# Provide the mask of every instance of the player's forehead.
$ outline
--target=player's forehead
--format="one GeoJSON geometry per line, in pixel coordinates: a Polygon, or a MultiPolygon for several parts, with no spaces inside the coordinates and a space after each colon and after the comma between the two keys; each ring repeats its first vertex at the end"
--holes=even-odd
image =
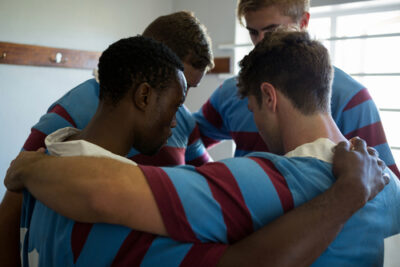
{"type": "Polygon", "coordinates": [[[286,25],[295,23],[292,18],[283,14],[279,7],[272,5],[274,6],[263,7],[257,10],[253,11],[249,11],[245,14],[244,19],[246,28],[250,28],[256,30],[263,30],[268,27],[272,25],[286,25]]]}

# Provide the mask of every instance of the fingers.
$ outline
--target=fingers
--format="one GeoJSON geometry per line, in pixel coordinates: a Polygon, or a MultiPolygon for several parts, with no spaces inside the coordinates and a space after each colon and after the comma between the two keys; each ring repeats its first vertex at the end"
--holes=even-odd
{"type": "Polygon", "coordinates": [[[367,152],[368,150],[369,155],[377,157],[379,157],[379,152],[375,149],[372,147],[367,147],[367,152]]]}
{"type": "Polygon", "coordinates": [[[353,193],[360,192],[360,196],[364,196],[366,201],[375,197],[390,181],[390,175],[385,172],[386,164],[379,158],[379,154],[373,147],[368,147],[365,141],[358,137],[356,137],[351,139],[348,143],[342,142],[337,145],[334,151],[335,153],[333,159],[333,174],[337,177],[359,185],[352,188],[353,193]]]}
{"type": "Polygon", "coordinates": [[[383,173],[383,177],[385,185],[389,184],[390,180],[390,178],[389,174],[385,173],[383,173]]]}
{"type": "Polygon", "coordinates": [[[46,149],[42,147],[40,148],[35,152],[45,153],[46,151],[46,149]]]}
{"type": "Polygon", "coordinates": [[[365,141],[358,137],[355,137],[350,140],[350,141],[352,145],[352,150],[356,150],[362,152],[360,151],[365,151],[367,150],[367,146],[365,141]]]}
{"type": "Polygon", "coordinates": [[[378,158],[377,161],[378,166],[381,167],[382,171],[383,170],[387,167],[385,163],[385,162],[378,158]]]}
{"type": "Polygon", "coordinates": [[[343,141],[339,143],[332,149],[334,153],[342,151],[349,151],[350,146],[349,142],[347,142],[343,141]]]}

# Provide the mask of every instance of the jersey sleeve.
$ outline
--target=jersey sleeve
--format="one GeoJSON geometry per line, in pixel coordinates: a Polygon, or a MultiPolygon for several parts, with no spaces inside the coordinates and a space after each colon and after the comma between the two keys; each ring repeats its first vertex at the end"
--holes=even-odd
{"type": "Polygon", "coordinates": [[[195,166],[200,166],[204,164],[212,161],[212,159],[205,147],[201,138],[199,128],[197,123],[195,127],[194,127],[192,132],[189,137],[188,141],[188,145],[186,149],[185,155],[185,159],[186,163],[187,164],[195,166]]]}
{"type": "Polygon", "coordinates": [[[393,172],[399,177],[400,173],[395,163],[392,153],[388,144],[378,109],[375,104],[367,89],[342,71],[335,68],[335,77],[332,89],[332,115],[336,123],[344,136],[348,139],[358,136],[366,141],[368,145],[375,148],[379,153],[380,157],[393,172]]]}
{"type": "Polygon", "coordinates": [[[61,128],[70,127],[81,129],[85,127],[93,116],[96,110],[98,105],[99,85],[94,79],[90,79],[67,92],[67,93],[51,105],[47,111],[40,119],[38,123],[31,128],[31,132],[23,147],[24,150],[31,151],[36,150],[41,147],[45,147],[44,141],[46,136],[61,128]]]}
{"type": "Polygon", "coordinates": [[[400,207],[398,203],[400,202],[400,181],[391,171],[387,171],[390,176],[390,182],[387,186],[391,192],[387,194],[386,195],[388,199],[387,204],[387,208],[390,212],[386,213],[389,215],[388,221],[393,221],[392,225],[393,225],[392,229],[389,229],[389,231],[388,236],[398,234],[400,233],[400,207]]]}
{"type": "MultiPolygon", "coordinates": [[[[217,244],[209,243],[205,244],[199,243],[186,243],[173,240],[169,238],[161,237],[135,231],[132,231],[127,237],[120,248],[111,265],[112,266],[189,266],[216,266],[221,257],[227,248],[227,244],[217,244]]],[[[99,262],[98,266],[104,265],[99,262]]]]}
{"type": "Polygon", "coordinates": [[[201,135],[204,145],[208,148],[214,145],[223,140],[232,139],[230,132],[226,124],[224,123],[225,119],[224,106],[226,106],[228,99],[226,98],[230,98],[232,93],[236,95],[236,79],[230,79],[226,81],[216,90],[214,92],[205,104],[201,108],[198,112],[194,113],[194,116],[199,126],[201,135]]]}
{"type": "Polygon", "coordinates": [[[246,158],[234,158],[221,162],[209,163],[197,168],[187,166],[171,168],[161,168],[146,166],[140,166],[149,184],[157,203],[167,230],[170,236],[174,239],[186,242],[199,242],[232,243],[248,235],[293,207],[293,200],[284,178],[272,165],[260,159],[246,158]]]}
{"type": "Polygon", "coordinates": [[[212,161],[211,157],[208,153],[206,149],[200,136],[199,128],[192,114],[186,107],[187,106],[182,105],[177,113],[177,120],[179,127],[184,131],[183,135],[186,143],[185,146],[186,147],[185,154],[185,163],[191,165],[196,166],[200,166],[208,162],[212,161]]]}
{"type": "Polygon", "coordinates": [[[42,147],[45,147],[45,143],[44,141],[47,136],[48,135],[59,129],[67,127],[77,127],[74,121],[65,109],[59,104],[56,104],[49,108],[48,112],[41,117],[38,123],[31,128],[31,132],[23,146],[23,150],[30,151],[34,151],[42,147]]]}
{"type": "Polygon", "coordinates": [[[364,89],[353,97],[343,111],[343,122],[344,134],[347,139],[350,139],[357,136],[365,140],[369,146],[374,147],[378,152],[380,157],[393,172],[400,178],[400,174],[388,143],[386,137],[377,107],[372,99],[369,95],[367,89],[364,89]],[[359,103],[361,96],[366,98],[364,103],[359,103]]]}

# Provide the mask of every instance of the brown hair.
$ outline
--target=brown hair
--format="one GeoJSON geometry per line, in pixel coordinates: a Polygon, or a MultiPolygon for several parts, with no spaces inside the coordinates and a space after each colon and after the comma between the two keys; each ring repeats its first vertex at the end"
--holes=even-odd
{"type": "Polygon", "coordinates": [[[155,20],[144,30],[143,35],[144,36],[153,38],[165,44],[174,52],[175,52],[182,61],[190,63],[194,68],[203,70],[204,69],[208,70],[214,68],[213,55],[211,45],[211,41],[206,28],[194,15],[192,12],[182,11],[164,16],[160,16],[155,20]]]}
{"type": "Polygon", "coordinates": [[[302,17],[304,13],[309,11],[310,4],[310,0],[239,0],[237,10],[237,15],[240,23],[243,25],[243,18],[247,13],[252,11],[256,11],[262,8],[273,6],[277,6],[281,12],[282,15],[288,16],[292,18],[294,22],[298,23],[302,17]]]}
{"type": "Polygon", "coordinates": [[[263,82],[267,82],[271,84],[291,101],[294,107],[301,111],[303,114],[308,115],[318,112],[330,112],[330,97],[333,74],[332,67],[327,49],[320,42],[311,39],[307,32],[289,30],[280,26],[277,30],[266,33],[263,41],[256,45],[255,49],[240,62],[241,70],[239,74],[238,86],[241,97],[252,95],[258,99],[259,104],[261,104],[261,96],[260,87],[263,82]]]}

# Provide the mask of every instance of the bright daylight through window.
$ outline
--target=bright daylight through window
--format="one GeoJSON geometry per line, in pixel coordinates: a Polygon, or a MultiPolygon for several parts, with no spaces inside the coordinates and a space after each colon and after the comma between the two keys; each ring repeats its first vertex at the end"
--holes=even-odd
{"type": "MultiPolygon", "coordinates": [[[[372,1],[363,1],[346,4],[328,6],[312,7],[310,11],[311,17],[308,29],[313,37],[323,42],[330,52],[333,64],[351,75],[366,87],[378,107],[388,141],[397,164],[400,164],[400,49],[400,0],[393,1],[389,0],[376,0],[372,1]]],[[[237,62],[250,51],[252,47],[247,30],[237,24],[235,52],[235,61],[237,62]]],[[[236,62],[234,72],[239,72],[236,62]]]]}

